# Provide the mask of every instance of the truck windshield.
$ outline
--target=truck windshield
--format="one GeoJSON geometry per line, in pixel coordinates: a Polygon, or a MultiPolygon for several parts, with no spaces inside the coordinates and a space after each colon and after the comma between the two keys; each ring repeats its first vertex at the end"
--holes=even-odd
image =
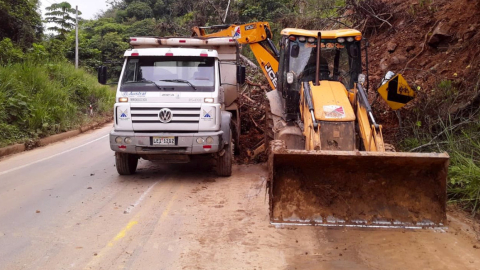
{"type": "Polygon", "coordinates": [[[215,79],[214,72],[215,58],[209,57],[189,57],[181,56],[177,57],[151,56],[140,56],[136,57],[128,57],[120,90],[123,91],[173,91],[190,92],[194,91],[205,92],[213,92],[215,88],[215,79]]]}
{"type": "MultiPolygon", "coordinates": [[[[320,67],[320,80],[329,80],[338,81],[344,84],[347,89],[352,89],[354,81],[356,81],[361,71],[361,62],[359,43],[353,42],[337,43],[336,40],[322,40],[320,67]]],[[[315,79],[317,50],[316,43],[302,42],[297,41],[290,44],[289,72],[293,72],[299,81],[314,81],[315,79]]]]}

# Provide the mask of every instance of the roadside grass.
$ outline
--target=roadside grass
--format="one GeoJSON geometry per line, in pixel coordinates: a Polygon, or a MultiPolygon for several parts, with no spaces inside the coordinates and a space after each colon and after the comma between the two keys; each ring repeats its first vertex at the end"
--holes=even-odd
{"type": "Polygon", "coordinates": [[[448,192],[450,203],[455,203],[471,211],[472,215],[480,213],[480,158],[480,145],[479,141],[480,135],[480,120],[478,117],[475,122],[471,123],[460,131],[447,133],[446,137],[447,141],[446,149],[450,156],[449,178],[448,187],[448,192]]]}
{"type": "MultiPolygon", "coordinates": [[[[450,162],[448,174],[447,191],[450,204],[455,204],[470,212],[474,216],[480,214],[480,109],[478,109],[478,104],[473,103],[464,113],[449,114],[445,117],[438,116],[437,120],[414,117],[405,126],[405,133],[409,135],[401,140],[400,146],[403,151],[424,152],[447,152],[450,156],[450,162]]],[[[459,91],[453,87],[449,81],[442,81],[437,85],[437,90],[445,92],[440,98],[445,101],[455,99],[459,91]]],[[[480,91],[480,78],[474,90],[474,92],[480,91]]],[[[446,103],[451,104],[451,101],[446,103]]]]}
{"type": "Polygon", "coordinates": [[[34,140],[43,137],[76,128],[91,121],[97,117],[110,115],[113,107],[115,92],[108,87],[99,85],[96,78],[82,69],[76,70],[73,65],[65,61],[53,62],[25,61],[17,63],[0,65],[0,147],[15,143],[21,143],[34,140]],[[89,104],[93,105],[94,117],[89,115],[89,104]]]}

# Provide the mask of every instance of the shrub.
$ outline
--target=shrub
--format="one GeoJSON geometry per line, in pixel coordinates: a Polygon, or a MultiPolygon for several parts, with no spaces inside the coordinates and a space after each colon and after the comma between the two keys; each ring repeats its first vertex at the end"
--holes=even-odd
{"type": "Polygon", "coordinates": [[[99,85],[94,77],[81,69],[76,70],[71,63],[63,62],[52,62],[40,63],[33,61],[24,61],[26,62],[0,66],[0,123],[1,131],[0,146],[30,138],[41,137],[75,128],[92,119],[87,115],[89,104],[93,106],[94,112],[98,115],[106,115],[111,113],[114,100],[114,92],[109,87],[99,85]]]}

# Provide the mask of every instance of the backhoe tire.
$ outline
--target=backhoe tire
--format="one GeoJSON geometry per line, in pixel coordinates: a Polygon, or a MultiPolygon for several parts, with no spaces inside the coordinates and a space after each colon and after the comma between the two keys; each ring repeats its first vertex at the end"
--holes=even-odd
{"type": "Polygon", "coordinates": [[[138,162],[138,158],[136,155],[125,153],[116,152],[115,154],[115,158],[117,171],[120,175],[130,175],[135,173],[137,168],[138,162]]]}
{"type": "Polygon", "coordinates": [[[224,146],[224,150],[225,150],[224,154],[222,156],[218,155],[216,162],[216,172],[218,176],[226,177],[231,176],[232,172],[233,156],[233,152],[234,148],[232,138],[232,129],[230,133],[230,138],[228,144],[224,146]]]}
{"type": "Polygon", "coordinates": [[[391,144],[384,143],[385,152],[396,152],[395,146],[394,146],[391,144]]]}

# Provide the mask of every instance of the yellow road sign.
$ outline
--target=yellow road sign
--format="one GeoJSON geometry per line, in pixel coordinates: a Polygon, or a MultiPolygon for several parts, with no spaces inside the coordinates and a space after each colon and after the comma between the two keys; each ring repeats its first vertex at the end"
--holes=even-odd
{"type": "Polygon", "coordinates": [[[387,103],[392,110],[396,110],[401,108],[407,104],[410,101],[415,98],[416,94],[414,90],[410,88],[408,84],[401,74],[397,74],[391,79],[377,90],[382,97],[387,103]]]}

